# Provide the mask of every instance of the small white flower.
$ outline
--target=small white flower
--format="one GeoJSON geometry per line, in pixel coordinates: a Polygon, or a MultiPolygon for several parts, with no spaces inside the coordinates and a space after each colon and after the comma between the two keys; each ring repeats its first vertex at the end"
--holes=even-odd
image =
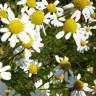
{"type": "MultiPolygon", "coordinates": [[[[42,94],[43,94],[47,94],[43,96],[50,96],[49,95],[50,90],[45,90],[49,88],[49,82],[48,82],[43,85],[42,86],[43,82],[41,78],[40,80],[38,80],[35,84],[36,90],[38,90],[38,92],[42,94]]],[[[34,96],[33,94],[32,96],[34,96]]],[[[44,95],[40,95],[42,96],[44,95]]]]}
{"type": "Polygon", "coordinates": [[[17,2],[17,5],[23,5],[23,9],[22,7],[21,11],[23,14],[26,10],[31,9],[35,9],[35,8],[40,10],[40,8],[38,4],[40,3],[35,0],[21,0],[17,2]]]}
{"type": "Polygon", "coordinates": [[[57,62],[61,65],[57,67],[56,66],[56,70],[55,75],[58,74],[56,75],[60,77],[62,73],[63,74],[64,72],[64,78],[66,82],[69,78],[69,77],[73,77],[74,75],[71,69],[70,70],[71,66],[71,63],[69,62],[69,58],[65,56],[64,58],[60,57],[57,55],[55,57],[57,62]],[[61,68],[60,69],[60,67],[61,67],[61,68]]]}
{"type": "Polygon", "coordinates": [[[9,19],[7,19],[3,21],[5,22],[1,21],[6,24],[6,27],[2,28],[0,28],[0,32],[4,33],[2,37],[1,38],[1,39],[3,42],[7,40],[7,38],[10,43],[10,46],[13,47],[15,47],[16,43],[20,41],[23,41],[24,43],[28,43],[30,40],[28,33],[29,29],[30,30],[29,26],[31,25],[28,26],[26,21],[23,16],[21,19],[17,18],[16,19],[13,12],[9,10],[10,11],[9,14],[10,14],[8,18],[9,19]]]}
{"type": "Polygon", "coordinates": [[[87,83],[84,83],[80,80],[81,76],[79,73],[78,75],[70,78],[71,79],[67,81],[68,83],[66,86],[69,88],[73,88],[74,89],[73,93],[72,91],[70,96],[86,96],[85,92],[83,91],[88,91],[86,92],[90,91],[90,88],[89,88],[87,83]]]}
{"type": "Polygon", "coordinates": [[[93,7],[93,3],[91,2],[89,1],[91,0],[83,0],[85,1],[79,0],[73,0],[73,3],[68,3],[70,4],[66,5],[63,7],[65,10],[71,8],[76,8],[76,10],[72,15],[73,18],[76,18],[77,21],[80,20],[82,13],[84,17],[86,22],[91,19],[91,14],[95,13],[94,12],[95,7],[93,7]]]}
{"type": "Polygon", "coordinates": [[[0,17],[1,21],[7,21],[7,20],[9,16],[11,11],[12,11],[10,7],[5,3],[4,5],[0,4],[0,17]]]}
{"type": "Polygon", "coordinates": [[[48,3],[47,0],[42,0],[41,4],[42,10],[47,9],[49,12],[46,14],[48,19],[49,17],[51,21],[51,24],[55,26],[55,27],[59,27],[63,25],[63,21],[65,21],[65,17],[63,15],[64,12],[62,8],[56,6],[59,4],[59,0],[55,0],[55,2],[53,3],[48,3]],[[43,5],[43,6],[42,7],[42,5],[43,5]],[[61,17],[60,18],[60,16],[61,16],[61,17]]]}
{"type": "MultiPolygon", "coordinates": [[[[23,64],[19,67],[25,71],[25,72],[29,74],[29,78],[30,76],[31,78],[32,74],[37,74],[38,72],[38,68],[42,66],[42,63],[39,63],[38,60],[33,60],[25,58],[25,59],[21,59],[20,63],[22,60],[24,61],[24,64],[23,64]]],[[[23,63],[23,62],[22,61],[22,63],[23,63]]]]}
{"type": "Polygon", "coordinates": [[[63,30],[59,32],[56,34],[56,37],[57,39],[61,39],[64,35],[65,34],[65,39],[68,40],[71,37],[72,34],[75,41],[76,38],[78,36],[76,34],[77,31],[79,30],[80,27],[80,24],[79,23],[77,23],[76,19],[74,20],[72,17],[70,19],[68,19],[65,22],[63,26],[63,30]],[[65,33],[66,33],[66,34],[65,33]]]}

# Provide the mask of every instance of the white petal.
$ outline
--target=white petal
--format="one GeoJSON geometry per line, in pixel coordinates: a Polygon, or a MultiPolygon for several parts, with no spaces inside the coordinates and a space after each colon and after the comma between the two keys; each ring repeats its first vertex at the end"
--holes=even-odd
{"type": "Polygon", "coordinates": [[[5,80],[10,80],[11,78],[11,73],[9,72],[2,72],[1,74],[1,78],[5,80]]]}
{"type": "Polygon", "coordinates": [[[37,2],[37,4],[36,8],[40,10],[42,10],[46,9],[45,4],[44,6],[43,2],[37,2]]]}
{"type": "Polygon", "coordinates": [[[88,22],[86,21],[90,19],[90,11],[85,8],[86,9],[83,9],[82,13],[84,17],[86,22],[88,22]]]}
{"type": "Polygon", "coordinates": [[[78,74],[77,76],[77,80],[80,80],[81,76],[81,74],[78,74]]]}
{"type": "Polygon", "coordinates": [[[65,72],[65,80],[67,83],[68,79],[68,72],[65,72]]]}
{"type": "Polygon", "coordinates": [[[59,0],[55,0],[54,4],[57,5],[59,4],[59,0]]]}
{"type": "Polygon", "coordinates": [[[25,58],[29,59],[31,55],[32,55],[30,50],[26,49],[25,50],[25,58]]]}
{"type": "Polygon", "coordinates": [[[11,34],[10,32],[8,32],[4,33],[5,34],[1,37],[1,41],[4,41],[2,42],[6,41],[11,34]]]}
{"type": "Polygon", "coordinates": [[[58,7],[55,9],[57,9],[57,13],[60,17],[61,16],[65,13],[62,12],[64,12],[62,8],[58,7]]]}
{"type": "Polygon", "coordinates": [[[8,28],[2,28],[1,27],[0,32],[8,32],[9,31],[8,28]]]}
{"type": "Polygon", "coordinates": [[[14,34],[7,40],[10,41],[10,45],[13,49],[18,41],[19,43],[19,40],[18,40],[16,35],[14,34]]]}
{"type": "Polygon", "coordinates": [[[0,69],[0,72],[4,72],[11,69],[11,67],[12,66],[8,65],[3,67],[0,69]]]}
{"type": "Polygon", "coordinates": [[[57,55],[55,55],[55,58],[58,63],[60,63],[60,57],[57,55]]]}
{"type": "Polygon", "coordinates": [[[1,18],[1,21],[6,24],[10,24],[9,23],[8,19],[4,18],[1,18]]]}
{"type": "Polygon", "coordinates": [[[61,39],[64,35],[64,31],[61,31],[57,33],[56,36],[57,39],[61,39]]]}
{"type": "Polygon", "coordinates": [[[42,2],[44,5],[48,5],[48,4],[47,0],[42,0],[42,2]]]}
{"type": "Polygon", "coordinates": [[[65,35],[65,39],[68,40],[71,36],[71,32],[70,32],[65,35]]]}
{"type": "Polygon", "coordinates": [[[40,35],[40,26],[37,25],[36,28],[37,37],[39,41],[42,41],[42,39],[40,35]]]}
{"type": "Polygon", "coordinates": [[[70,59],[66,56],[64,56],[64,59],[68,61],[70,59]]]}
{"type": "Polygon", "coordinates": [[[4,63],[0,62],[0,68],[2,68],[3,64],[4,63]]]}
{"type": "Polygon", "coordinates": [[[3,6],[4,5],[0,4],[0,9],[3,9],[3,6]]]}
{"type": "Polygon", "coordinates": [[[5,2],[4,6],[4,10],[6,10],[8,6],[5,2]]]}
{"type": "Polygon", "coordinates": [[[73,3],[70,3],[70,4],[63,6],[63,8],[64,10],[72,8],[74,8],[74,7],[73,3]]]}
{"type": "Polygon", "coordinates": [[[32,75],[32,73],[29,73],[29,77],[33,76],[32,75]]]}
{"type": "Polygon", "coordinates": [[[70,69],[69,68],[69,72],[72,78],[73,77],[74,77],[73,71],[70,69]]]}
{"type": "Polygon", "coordinates": [[[21,13],[24,13],[27,9],[28,11],[28,7],[26,6],[25,6],[21,9],[21,13]]]}
{"type": "Polygon", "coordinates": [[[37,44],[33,44],[33,46],[32,46],[34,50],[40,53],[40,49],[37,44]]]}
{"type": "Polygon", "coordinates": [[[49,82],[44,84],[44,88],[47,89],[49,88],[49,82]]]}
{"type": "Polygon", "coordinates": [[[30,41],[28,34],[24,32],[20,32],[22,33],[18,34],[18,36],[22,42],[27,43],[30,41]]]}
{"type": "Polygon", "coordinates": [[[74,17],[76,22],[80,20],[81,14],[82,13],[78,10],[76,10],[71,17],[72,18],[74,19],[74,17]]]}
{"type": "Polygon", "coordinates": [[[20,0],[22,1],[18,1],[17,4],[18,5],[26,4],[26,1],[28,0],[20,0]]]}
{"type": "Polygon", "coordinates": [[[14,13],[13,12],[9,7],[8,9],[8,18],[9,20],[13,20],[15,17],[14,13]]]}

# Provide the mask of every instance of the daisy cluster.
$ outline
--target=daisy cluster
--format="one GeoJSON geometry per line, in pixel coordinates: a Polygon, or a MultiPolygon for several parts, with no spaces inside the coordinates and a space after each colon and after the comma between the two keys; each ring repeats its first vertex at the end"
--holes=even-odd
{"type": "MultiPolygon", "coordinates": [[[[47,72],[47,67],[43,65],[43,63],[36,59],[32,59],[32,54],[36,52],[38,54],[41,52],[44,47],[44,43],[43,36],[46,37],[48,36],[48,32],[47,29],[55,28],[57,32],[54,32],[54,36],[57,41],[62,40],[62,38],[66,41],[70,41],[68,40],[72,38],[73,42],[74,40],[74,45],[78,53],[83,53],[86,51],[90,50],[89,42],[91,37],[92,37],[92,30],[96,29],[96,26],[93,26],[92,23],[96,22],[96,15],[95,11],[96,9],[93,5],[93,2],[90,0],[72,0],[69,4],[65,5],[60,4],[60,0],[55,0],[51,2],[48,2],[48,0],[19,0],[16,4],[20,10],[20,14],[18,11],[17,14],[16,14],[9,4],[5,3],[6,4],[0,4],[0,25],[1,23],[0,30],[0,42],[4,43],[8,42],[8,47],[12,48],[13,52],[13,56],[7,60],[11,61],[6,65],[5,63],[3,68],[3,62],[5,61],[0,62],[0,96],[24,96],[19,94],[15,87],[11,86],[7,86],[7,84],[3,83],[9,80],[12,84],[12,80],[13,79],[12,74],[16,75],[18,78],[17,74],[21,69],[25,75],[25,79],[32,81],[32,78],[34,78],[32,84],[32,89],[28,90],[25,96],[51,96],[51,89],[55,89],[56,85],[62,84],[65,86],[60,86],[59,85],[58,90],[62,87],[63,89],[70,90],[70,96],[88,96],[85,94],[91,94],[90,96],[94,95],[96,92],[96,80],[94,80],[94,86],[89,86],[88,83],[84,83],[83,81],[87,82],[81,78],[81,74],[75,74],[75,70],[72,70],[73,65],[71,63],[68,57],[67,56],[61,57],[59,57],[59,55],[54,54],[55,63],[48,74],[45,75],[47,76],[40,76],[47,72]],[[15,63],[15,67],[14,68],[13,63],[15,63]],[[43,69],[45,69],[45,73],[44,71],[42,72],[43,69]],[[47,80],[44,79],[47,78],[47,80]]],[[[66,96],[62,93],[59,93],[59,91],[57,91],[54,96],[66,96]]],[[[49,64],[48,67],[50,67],[49,64]]]]}

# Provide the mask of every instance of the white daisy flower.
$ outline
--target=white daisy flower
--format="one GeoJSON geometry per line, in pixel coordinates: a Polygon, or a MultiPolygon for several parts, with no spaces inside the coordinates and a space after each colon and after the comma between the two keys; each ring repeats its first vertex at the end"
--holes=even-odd
{"type": "Polygon", "coordinates": [[[88,42],[87,40],[82,40],[78,42],[77,47],[77,51],[81,52],[79,53],[84,53],[84,51],[88,51],[90,49],[88,45],[87,46],[88,42]]]}
{"type": "Polygon", "coordinates": [[[15,18],[14,14],[11,10],[9,13],[11,14],[9,15],[8,19],[4,20],[4,24],[5,23],[7,27],[1,28],[0,27],[0,32],[4,33],[4,34],[1,38],[1,39],[3,42],[7,40],[7,38],[10,43],[10,46],[13,47],[15,47],[16,43],[20,41],[24,41],[22,42],[26,43],[30,42],[30,38],[29,40],[30,36],[29,37],[28,32],[30,29],[27,24],[26,21],[26,19],[25,21],[23,16],[21,19],[17,18],[15,18]]]}
{"type": "Polygon", "coordinates": [[[47,9],[49,12],[45,15],[49,16],[47,17],[51,19],[51,24],[57,27],[58,27],[62,26],[64,21],[65,21],[65,17],[63,16],[64,14],[63,15],[64,12],[62,8],[56,6],[59,4],[59,0],[55,0],[55,2],[54,3],[50,3],[48,4],[47,0],[42,0],[42,3],[41,1],[40,6],[42,10],[47,9]],[[43,5],[43,6],[42,7],[42,5],[43,5]],[[61,16],[61,17],[60,18],[60,16],[61,16]],[[59,18],[58,19],[58,17],[59,17],[59,18]]]}
{"type": "Polygon", "coordinates": [[[72,17],[75,18],[76,18],[77,22],[81,17],[81,15],[82,13],[84,17],[86,22],[91,18],[90,15],[94,13],[94,11],[95,7],[93,7],[93,3],[91,2],[89,1],[91,0],[82,0],[84,1],[80,0],[73,0],[73,2],[67,5],[66,4],[63,8],[65,9],[74,8],[78,9],[73,13],[72,17]]]}
{"type": "Polygon", "coordinates": [[[81,24],[77,23],[76,18],[75,20],[72,18],[69,19],[67,19],[64,24],[63,26],[63,30],[57,33],[56,36],[57,39],[61,39],[64,35],[66,32],[65,39],[68,40],[71,36],[72,34],[75,41],[76,41],[77,34],[75,33],[80,29],[80,25],[81,24]]]}
{"type": "MultiPolygon", "coordinates": [[[[69,58],[65,56],[64,58],[60,57],[57,55],[55,57],[56,61],[60,64],[61,67],[64,72],[65,80],[66,81],[70,78],[68,77],[73,77],[74,75],[71,69],[71,63],[69,62],[69,58]]],[[[60,70],[60,66],[57,72],[60,72],[61,68],[60,70]]],[[[63,73],[63,72],[62,71],[62,73],[63,73]]]]}
{"type": "Polygon", "coordinates": [[[15,90],[11,89],[13,88],[8,88],[8,87],[4,82],[0,82],[0,96],[13,96],[15,94],[15,90]]]}
{"type": "MultiPolygon", "coordinates": [[[[42,86],[43,82],[41,78],[40,80],[35,83],[35,86],[39,93],[43,94],[47,94],[45,95],[40,95],[43,96],[51,96],[49,94],[50,90],[48,90],[49,86],[49,82],[48,82],[43,85],[42,86]],[[47,90],[46,91],[46,89],[47,89],[47,90]]],[[[33,94],[32,96],[34,96],[33,94]]],[[[36,95],[35,94],[35,96],[36,96],[36,95]]]]}
{"type": "Polygon", "coordinates": [[[84,28],[80,28],[80,30],[78,30],[77,34],[76,32],[77,36],[75,39],[76,44],[77,48],[77,51],[81,52],[79,53],[84,53],[84,51],[88,51],[89,50],[88,41],[89,38],[91,34],[92,35],[90,31],[87,33],[87,31],[89,31],[84,28]]]}
{"type": "MultiPolygon", "coordinates": [[[[39,63],[38,60],[34,60],[36,61],[30,59],[26,59],[25,57],[25,63],[21,66],[19,67],[22,69],[27,73],[29,73],[29,77],[33,76],[31,75],[33,74],[37,74],[39,67],[43,66],[42,65],[42,63],[39,63]]],[[[23,59],[22,58],[22,60],[23,60],[23,59]]]]}
{"type": "Polygon", "coordinates": [[[33,27],[36,31],[38,38],[38,40],[42,41],[42,39],[40,35],[40,30],[42,29],[44,33],[44,35],[46,35],[45,28],[44,29],[44,24],[48,24],[46,25],[51,26],[49,24],[50,20],[46,17],[48,16],[43,14],[45,13],[41,10],[30,9],[25,11],[27,12],[22,14],[22,15],[26,15],[26,20],[28,20],[28,24],[32,26],[33,26],[33,27]]]}
{"type": "Polygon", "coordinates": [[[9,6],[8,8],[8,5],[5,3],[4,5],[0,4],[0,17],[1,21],[3,21],[7,19],[9,15],[11,10],[9,6]]]}
{"type": "Polygon", "coordinates": [[[79,73],[78,75],[70,78],[71,79],[67,81],[68,83],[66,86],[69,88],[74,88],[74,91],[70,93],[72,94],[69,96],[86,96],[85,92],[83,91],[88,91],[86,92],[90,91],[90,88],[89,88],[87,83],[85,83],[80,80],[81,76],[79,73]]]}
{"type": "Polygon", "coordinates": [[[11,69],[11,66],[9,65],[7,65],[3,67],[3,65],[0,61],[0,79],[9,80],[11,79],[11,73],[9,72],[6,72],[11,69]]]}
{"type": "Polygon", "coordinates": [[[22,14],[23,13],[27,10],[29,9],[27,8],[31,8],[35,9],[37,5],[37,4],[36,0],[21,0],[17,2],[17,5],[23,5],[24,6],[21,10],[22,14]]]}

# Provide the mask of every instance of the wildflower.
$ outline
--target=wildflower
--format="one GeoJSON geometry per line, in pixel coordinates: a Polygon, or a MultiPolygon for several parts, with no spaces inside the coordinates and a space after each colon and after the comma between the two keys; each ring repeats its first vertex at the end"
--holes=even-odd
{"type": "Polygon", "coordinates": [[[67,19],[64,24],[63,26],[63,30],[57,33],[56,36],[57,39],[61,39],[64,35],[66,32],[65,39],[68,40],[71,36],[72,34],[75,41],[76,35],[77,37],[76,32],[79,30],[80,26],[73,18],[69,18],[71,19],[67,19]]]}
{"type": "Polygon", "coordinates": [[[57,73],[61,72],[59,71],[60,70],[60,66],[63,72],[62,73],[64,72],[65,80],[66,82],[70,76],[73,77],[74,75],[71,69],[70,70],[71,66],[71,63],[69,62],[69,58],[65,56],[64,58],[60,57],[57,55],[55,57],[57,62],[60,64],[59,70],[57,72],[57,73]]]}
{"type": "Polygon", "coordinates": [[[15,18],[14,14],[11,10],[9,13],[10,14],[8,18],[10,18],[5,20],[2,22],[6,24],[6,27],[2,28],[0,28],[0,32],[4,33],[4,34],[1,38],[1,39],[3,42],[7,40],[7,38],[10,43],[10,46],[13,47],[15,47],[16,43],[20,41],[20,40],[24,42],[24,43],[28,43],[30,41],[28,33],[28,30],[30,30],[26,22],[23,17],[21,19],[17,18],[15,18]]]}
{"type": "Polygon", "coordinates": [[[91,14],[95,13],[94,12],[94,8],[95,9],[92,4],[94,3],[90,2],[90,0],[82,0],[84,1],[80,0],[73,0],[73,2],[69,4],[64,6],[63,8],[66,9],[72,8],[76,8],[76,10],[72,15],[73,18],[76,18],[77,22],[81,17],[81,15],[82,13],[84,17],[86,22],[91,18],[91,14]]]}
{"type": "Polygon", "coordinates": [[[48,3],[47,0],[42,0],[41,5],[42,7],[42,5],[45,6],[41,9],[45,10],[45,9],[49,12],[46,14],[48,19],[49,18],[50,18],[51,24],[57,27],[59,27],[63,25],[63,21],[65,21],[65,17],[63,15],[64,12],[63,9],[57,6],[59,3],[59,1],[57,0],[54,1],[56,2],[52,3],[48,3]],[[61,16],[61,17],[60,18],[60,16],[61,16]]]}
{"type": "MultiPolygon", "coordinates": [[[[40,96],[49,96],[49,92],[51,92],[49,90],[45,90],[49,88],[49,83],[48,82],[43,85],[42,85],[43,84],[43,81],[41,79],[39,80],[35,83],[35,87],[36,87],[36,92],[38,92],[39,94],[41,94],[40,96]]],[[[34,93],[31,93],[34,94],[34,93]]],[[[34,95],[31,95],[34,96],[34,95]]],[[[35,96],[36,96],[36,95],[35,96]]]]}
{"type": "Polygon", "coordinates": [[[86,96],[86,95],[84,91],[88,91],[86,92],[90,91],[90,88],[89,88],[87,83],[85,83],[80,80],[81,76],[79,73],[78,75],[70,78],[70,80],[68,80],[68,84],[66,86],[69,88],[73,88],[74,90],[71,94],[70,96],[86,96]]]}
{"type": "Polygon", "coordinates": [[[33,76],[31,75],[33,74],[37,74],[39,67],[41,67],[42,63],[38,63],[38,60],[34,60],[36,61],[29,59],[25,59],[25,63],[21,66],[20,67],[27,73],[29,73],[29,77],[33,76]]]}

